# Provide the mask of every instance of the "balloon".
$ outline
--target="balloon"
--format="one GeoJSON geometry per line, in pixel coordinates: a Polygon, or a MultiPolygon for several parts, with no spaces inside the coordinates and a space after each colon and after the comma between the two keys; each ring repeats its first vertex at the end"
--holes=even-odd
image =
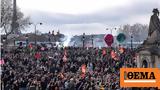
{"type": "Polygon", "coordinates": [[[123,33],[120,33],[119,35],[118,33],[117,40],[120,44],[121,43],[125,41],[126,37],[123,33]]]}
{"type": "Polygon", "coordinates": [[[114,38],[112,34],[108,34],[106,35],[105,35],[104,39],[107,45],[110,46],[111,46],[114,41],[114,38]]]}

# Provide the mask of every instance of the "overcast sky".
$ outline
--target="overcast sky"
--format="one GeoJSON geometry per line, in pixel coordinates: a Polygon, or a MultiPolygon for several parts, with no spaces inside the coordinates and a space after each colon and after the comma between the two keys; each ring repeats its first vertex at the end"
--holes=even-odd
{"type": "MultiPolygon", "coordinates": [[[[60,32],[69,35],[81,34],[84,32],[87,34],[99,34],[110,33],[105,30],[108,26],[110,28],[119,27],[125,24],[132,24],[136,23],[149,24],[149,20],[151,15],[152,15],[152,9],[155,8],[159,8],[160,10],[160,0],[17,0],[17,4],[18,6],[25,15],[25,16],[29,16],[31,17],[31,21],[35,23],[41,22],[44,24],[40,26],[37,26],[37,29],[44,33],[46,33],[53,30],[57,31],[60,30],[60,32]]],[[[30,28],[27,28],[27,32],[33,32],[34,28],[33,26],[30,26],[30,28]]]]}

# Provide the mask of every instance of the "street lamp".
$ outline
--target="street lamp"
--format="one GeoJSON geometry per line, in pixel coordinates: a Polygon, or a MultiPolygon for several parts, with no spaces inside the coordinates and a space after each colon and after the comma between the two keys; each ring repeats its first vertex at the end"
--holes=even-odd
{"type": "Polygon", "coordinates": [[[53,29],[52,34],[53,38],[54,36],[54,42],[58,41],[57,40],[57,34],[53,32],[55,31],[53,29]]]}
{"type": "MultiPolygon", "coordinates": [[[[52,42],[54,42],[53,46],[56,46],[57,38],[57,33],[54,32],[54,29],[52,32],[53,39],[52,42]]],[[[52,46],[52,43],[51,44],[52,46]]]]}
{"type": "Polygon", "coordinates": [[[131,41],[130,44],[131,42],[130,47],[132,51],[133,49],[133,31],[132,30],[134,29],[130,28],[128,29],[130,30],[129,33],[131,40],[131,41]]]}
{"type": "Polygon", "coordinates": [[[37,25],[42,25],[42,23],[29,23],[29,25],[34,25],[35,33],[35,45],[37,45],[37,41],[36,36],[37,25]]]}
{"type": "Polygon", "coordinates": [[[2,39],[2,43],[1,52],[3,57],[4,52],[6,47],[5,46],[5,41],[6,41],[4,37],[2,39]]]}
{"type": "Polygon", "coordinates": [[[112,30],[116,30],[118,28],[106,28],[106,30],[110,30],[111,32],[112,35],[112,30]]]}
{"type": "Polygon", "coordinates": [[[16,42],[15,38],[13,38],[14,40],[14,47],[16,43],[16,42]]]}
{"type": "Polygon", "coordinates": [[[84,49],[84,44],[85,38],[85,34],[84,32],[82,38],[83,43],[83,47],[84,49]]]}
{"type": "Polygon", "coordinates": [[[3,44],[4,47],[4,45],[6,40],[5,39],[4,37],[2,40],[3,44]]]}
{"type": "Polygon", "coordinates": [[[94,47],[93,38],[94,38],[92,34],[91,37],[92,43],[92,47],[94,47]]]}
{"type": "Polygon", "coordinates": [[[28,35],[24,36],[26,37],[26,46],[28,46],[28,42],[29,44],[28,39],[28,35]]]}
{"type": "Polygon", "coordinates": [[[133,37],[131,33],[131,50],[133,50],[133,39],[132,41],[133,37]]]}
{"type": "Polygon", "coordinates": [[[48,36],[49,36],[48,40],[51,45],[51,35],[50,37],[51,33],[49,30],[48,36]]]}
{"type": "Polygon", "coordinates": [[[133,48],[133,36],[131,31],[129,32],[130,38],[130,47],[132,51],[133,48]]]}

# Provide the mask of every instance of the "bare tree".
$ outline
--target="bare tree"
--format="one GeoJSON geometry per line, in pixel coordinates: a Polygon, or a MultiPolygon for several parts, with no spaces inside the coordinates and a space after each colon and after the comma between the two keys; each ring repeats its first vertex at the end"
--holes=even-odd
{"type": "Polygon", "coordinates": [[[122,26],[124,27],[117,32],[121,32],[125,34],[127,38],[127,40],[128,42],[131,38],[131,34],[133,37],[135,42],[136,40],[136,42],[143,41],[145,39],[146,39],[148,32],[148,25],[145,25],[137,23],[133,25],[126,24],[128,25],[124,25],[122,26]]]}
{"type": "MultiPolygon", "coordinates": [[[[14,31],[11,30],[11,26],[13,14],[13,7],[12,0],[1,0],[1,24],[0,25],[2,29],[1,32],[5,33],[6,37],[7,40],[8,35],[9,35],[14,31]]],[[[25,29],[25,27],[27,27],[30,20],[30,18],[28,17],[24,17],[24,15],[18,8],[17,11],[17,23],[19,24],[18,27],[19,32],[20,31],[25,29]]]]}

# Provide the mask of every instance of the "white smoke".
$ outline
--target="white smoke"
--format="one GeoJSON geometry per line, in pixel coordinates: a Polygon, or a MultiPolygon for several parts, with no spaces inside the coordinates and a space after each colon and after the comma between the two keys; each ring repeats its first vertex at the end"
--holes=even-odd
{"type": "Polygon", "coordinates": [[[72,37],[74,37],[70,35],[66,35],[63,43],[64,46],[71,46],[69,44],[71,40],[72,37]]]}

